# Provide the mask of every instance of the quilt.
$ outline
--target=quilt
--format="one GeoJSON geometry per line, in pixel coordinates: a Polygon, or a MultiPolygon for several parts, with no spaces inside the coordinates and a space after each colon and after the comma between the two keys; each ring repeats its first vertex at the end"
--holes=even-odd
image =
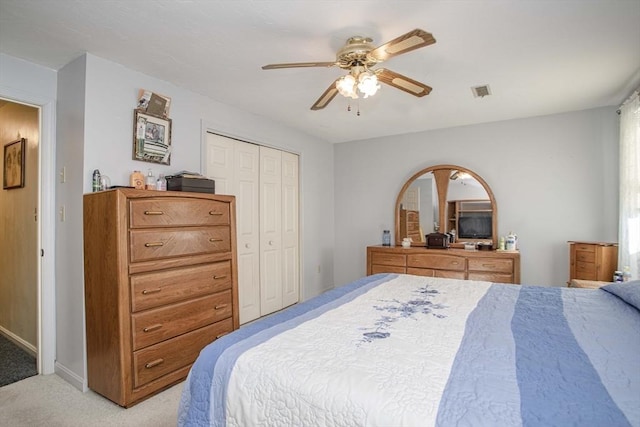
{"type": "Polygon", "coordinates": [[[394,274],[368,276],[240,328],[205,347],[194,364],[185,383],[179,408],[178,426],[449,426],[458,425],[487,426],[640,426],[640,311],[614,294],[603,290],[508,285],[394,274]]]}

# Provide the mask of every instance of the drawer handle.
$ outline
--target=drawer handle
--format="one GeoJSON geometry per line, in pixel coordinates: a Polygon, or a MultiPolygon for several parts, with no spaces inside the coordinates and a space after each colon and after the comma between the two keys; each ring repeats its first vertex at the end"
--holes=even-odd
{"type": "Polygon", "coordinates": [[[165,213],[162,211],[144,211],[144,214],[147,215],[162,215],[165,213]]]}
{"type": "Polygon", "coordinates": [[[163,363],[164,361],[164,359],[160,358],[145,364],[145,368],[149,369],[159,365],[163,363]]]}
{"type": "Polygon", "coordinates": [[[494,268],[495,268],[495,264],[488,264],[484,263],[483,265],[482,263],[483,267],[494,268]]]}
{"type": "Polygon", "coordinates": [[[216,238],[210,238],[209,241],[212,242],[220,242],[224,241],[224,239],[216,238]]]}
{"type": "Polygon", "coordinates": [[[145,243],[144,246],[147,247],[160,247],[164,245],[164,243],[162,242],[152,242],[148,243],[145,243]]]}
{"type": "Polygon", "coordinates": [[[216,339],[218,339],[225,335],[226,335],[230,332],[226,332],[222,333],[216,336],[216,339]]]}
{"type": "Polygon", "coordinates": [[[224,214],[221,212],[214,211],[210,211],[209,214],[210,215],[220,216],[224,214]]]}
{"type": "Polygon", "coordinates": [[[157,288],[155,289],[144,289],[142,292],[143,295],[146,295],[161,292],[161,288],[157,288]]]}
{"type": "Polygon", "coordinates": [[[216,310],[223,309],[227,307],[229,305],[227,304],[219,304],[221,305],[217,305],[213,308],[216,310]]]}
{"type": "Polygon", "coordinates": [[[457,261],[453,261],[452,260],[451,265],[457,265],[460,263],[457,261]]]}
{"type": "Polygon", "coordinates": [[[143,332],[151,332],[159,329],[162,328],[162,324],[156,324],[151,326],[143,328],[143,332]]]}
{"type": "Polygon", "coordinates": [[[227,277],[227,275],[219,275],[221,276],[214,275],[213,278],[214,280],[223,279],[227,277]]]}

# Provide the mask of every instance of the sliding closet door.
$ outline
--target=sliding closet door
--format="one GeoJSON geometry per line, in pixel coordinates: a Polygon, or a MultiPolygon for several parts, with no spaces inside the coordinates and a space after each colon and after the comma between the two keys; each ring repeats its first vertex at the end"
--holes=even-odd
{"type": "Polygon", "coordinates": [[[260,280],[261,314],[266,315],[282,308],[283,283],[282,266],[282,220],[281,215],[282,193],[282,177],[281,173],[282,161],[282,151],[260,146],[260,247],[261,251],[260,264],[261,273],[260,280]]]}
{"type": "Polygon", "coordinates": [[[299,159],[297,155],[290,153],[282,152],[282,250],[283,264],[282,287],[282,305],[285,307],[297,303],[299,299],[299,179],[299,175],[298,171],[299,159]]]}

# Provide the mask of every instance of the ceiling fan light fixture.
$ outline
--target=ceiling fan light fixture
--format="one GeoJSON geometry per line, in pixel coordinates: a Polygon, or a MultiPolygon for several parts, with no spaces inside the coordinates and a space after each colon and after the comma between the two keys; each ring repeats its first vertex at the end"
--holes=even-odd
{"type": "Polygon", "coordinates": [[[375,95],[380,86],[378,79],[375,73],[369,70],[360,71],[359,66],[358,68],[354,67],[351,71],[351,73],[340,78],[336,82],[336,88],[340,94],[347,98],[356,99],[361,96],[364,98],[375,95]]]}

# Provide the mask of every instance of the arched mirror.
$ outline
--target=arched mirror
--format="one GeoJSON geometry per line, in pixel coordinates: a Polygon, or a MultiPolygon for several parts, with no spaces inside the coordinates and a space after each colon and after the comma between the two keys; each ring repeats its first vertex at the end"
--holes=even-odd
{"type": "Polygon", "coordinates": [[[425,235],[435,232],[454,234],[454,242],[462,246],[462,242],[490,242],[497,249],[497,206],[491,189],[481,177],[469,169],[455,165],[437,165],[423,169],[412,176],[403,186],[396,200],[395,213],[395,235],[396,245],[400,245],[405,236],[412,238],[412,246],[425,246],[425,235]]]}

